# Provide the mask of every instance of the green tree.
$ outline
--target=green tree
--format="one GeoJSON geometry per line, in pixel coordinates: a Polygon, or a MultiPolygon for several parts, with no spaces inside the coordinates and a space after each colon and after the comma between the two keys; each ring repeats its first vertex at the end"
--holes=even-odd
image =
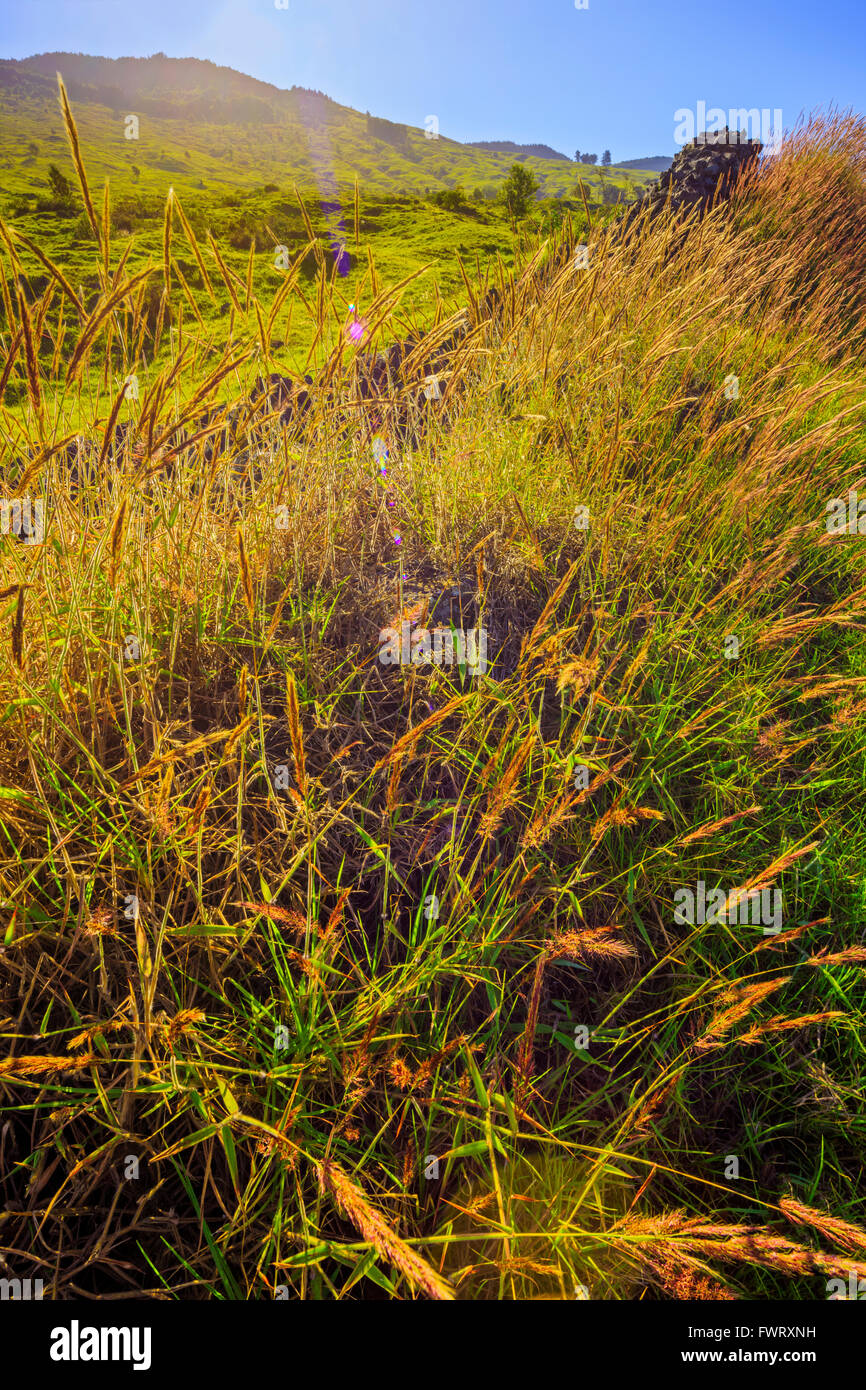
{"type": "Polygon", "coordinates": [[[511,216],[520,217],[527,213],[532,199],[539,186],[534,173],[518,163],[514,163],[502,188],[502,197],[511,216]]]}
{"type": "Polygon", "coordinates": [[[50,164],[48,172],[48,176],[52,199],[57,204],[64,206],[71,206],[73,202],[73,191],[71,183],[55,164],[50,164]]]}
{"type": "Polygon", "coordinates": [[[612,162],[611,152],[608,150],[604,150],[601,161],[603,166],[610,166],[612,162]]]}

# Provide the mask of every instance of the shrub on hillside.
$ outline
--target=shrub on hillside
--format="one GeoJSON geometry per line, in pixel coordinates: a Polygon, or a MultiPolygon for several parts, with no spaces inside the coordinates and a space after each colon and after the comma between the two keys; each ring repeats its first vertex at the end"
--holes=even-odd
{"type": "Polygon", "coordinates": [[[468,202],[467,194],[460,184],[452,188],[436,191],[431,200],[435,205],[450,211],[457,211],[467,206],[468,202]]]}

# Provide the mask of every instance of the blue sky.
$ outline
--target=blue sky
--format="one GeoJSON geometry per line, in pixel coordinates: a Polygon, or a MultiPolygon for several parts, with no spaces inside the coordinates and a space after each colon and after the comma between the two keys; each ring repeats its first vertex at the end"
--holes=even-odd
{"type": "Polygon", "coordinates": [[[700,0],[691,6],[670,0],[589,0],[589,9],[576,10],[575,0],[291,0],[286,9],[276,9],[276,0],[0,0],[0,57],[21,57],[41,51],[69,50],[112,56],[164,53],[212,59],[283,87],[295,84],[317,88],[346,105],[423,128],[427,115],[438,115],[441,134],[460,140],[495,139],[546,143],[566,153],[610,148],[615,159],[674,152],[674,112],[701,102],[723,108],[781,108],[785,126],[795,125],[800,113],[831,105],[866,110],[866,0],[700,0]]]}

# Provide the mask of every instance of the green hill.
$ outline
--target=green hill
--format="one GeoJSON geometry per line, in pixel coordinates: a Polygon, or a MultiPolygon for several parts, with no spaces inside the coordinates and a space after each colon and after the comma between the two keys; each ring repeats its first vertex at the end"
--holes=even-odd
{"type": "MultiPolygon", "coordinates": [[[[478,271],[500,259],[512,265],[517,230],[497,196],[515,159],[507,154],[473,148],[339,105],[321,92],[297,88],[283,90],[207,61],[164,57],[110,59],[54,52],[0,64],[0,183],[5,193],[1,214],[16,230],[33,239],[89,298],[98,288],[92,265],[93,234],[82,203],[58,100],[57,71],[62,74],[74,112],[88,177],[101,213],[104,181],[109,180],[111,234],[127,246],[130,271],[162,261],[165,202],[172,188],[199,238],[216,237],[231,272],[245,285],[251,248],[253,288],[264,295],[280,273],[274,256],[303,257],[299,274],[311,283],[338,239],[346,247],[338,289],[340,308],[365,297],[371,256],[382,282],[396,284],[422,272],[405,291],[401,306],[406,322],[430,323],[443,303],[449,311],[465,301],[465,286],[458,258],[478,271]],[[52,165],[70,187],[66,199],[50,186],[52,165]],[[315,253],[309,250],[311,227],[317,239],[315,253]]],[[[594,169],[541,157],[524,161],[538,179],[538,200],[524,229],[551,230],[565,216],[586,227],[582,185],[593,216],[609,215],[599,204],[630,196],[651,175],[594,169]]],[[[303,369],[316,329],[296,316],[275,334],[292,370],[303,369]]],[[[202,308],[218,338],[232,331],[228,293],[202,308]]],[[[192,255],[175,248],[178,269],[194,289],[201,285],[192,255]]],[[[37,291],[45,268],[20,247],[23,269],[37,291]]],[[[318,338],[318,350],[327,353],[337,326],[333,324],[318,338]]]]}
{"type": "MultiPolygon", "coordinates": [[[[171,183],[180,194],[202,188],[251,188],[269,183],[296,184],[303,190],[349,194],[356,178],[365,191],[398,195],[461,186],[494,197],[515,156],[461,144],[441,134],[433,140],[424,130],[378,119],[341,105],[321,93],[300,88],[282,90],[208,61],[164,57],[109,59],[55,52],[0,64],[0,169],[5,190],[21,194],[44,188],[49,162],[69,162],[57,100],[56,71],[63,73],[94,182],[110,177],[114,188],[123,191],[137,184],[165,191],[171,183]],[[138,117],[137,138],[127,138],[128,116],[138,117]]],[[[578,169],[570,160],[527,156],[524,162],[538,177],[540,197],[568,198],[576,192],[578,169]]],[[[646,182],[649,175],[611,168],[607,179],[623,188],[646,182]]],[[[597,186],[602,171],[581,166],[578,173],[588,187],[597,186]]]]}

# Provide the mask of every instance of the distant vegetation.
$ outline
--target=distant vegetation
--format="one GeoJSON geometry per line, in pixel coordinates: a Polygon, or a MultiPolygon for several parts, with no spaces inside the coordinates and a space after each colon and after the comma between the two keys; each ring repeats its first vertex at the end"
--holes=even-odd
{"type": "Polygon", "coordinates": [[[657,174],[662,172],[670,167],[673,161],[670,156],[649,156],[644,158],[622,161],[617,164],[616,169],[629,170],[650,171],[657,174]]]}
{"type": "Polygon", "coordinates": [[[531,158],[566,160],[567,156],[545,144],[516,144],[511,141],[474,141],[468,143],[473,148],[514,155],[518,156],[522,159],[531,158]]]}

